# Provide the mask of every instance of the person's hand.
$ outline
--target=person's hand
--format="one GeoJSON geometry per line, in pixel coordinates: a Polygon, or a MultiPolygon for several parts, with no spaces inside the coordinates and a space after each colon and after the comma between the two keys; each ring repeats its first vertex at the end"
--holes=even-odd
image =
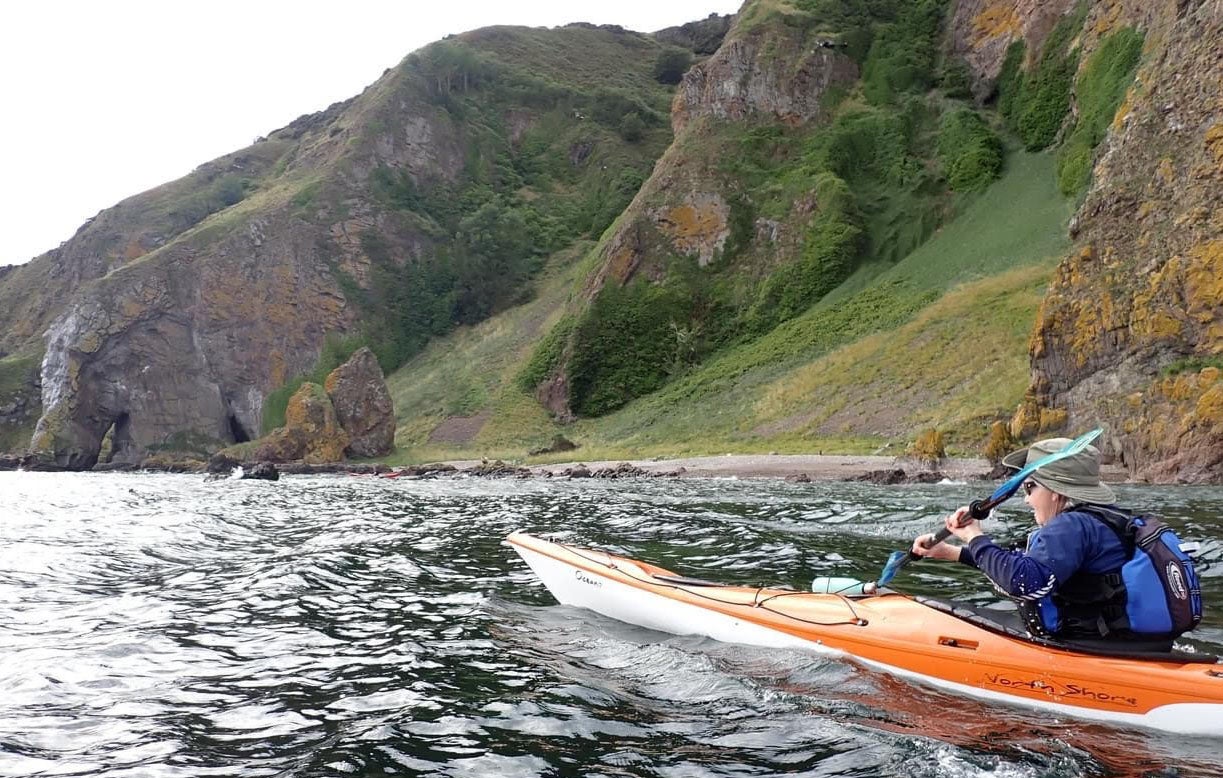
{"type": "Polygon", "coordinates": [[[933,532],[916,537],[911,552],[919,557],[946,561],[954,561],[958,560],[960,552],[959,548],[943,542],[935,543],[935,536],[933,532]]]}
{"type": "Polygon", "coordinates": [[[945,519],[945,527],[958,539],[966,544],[974,538],[984,534],[978,520],[972,517],[968,506],[962,506],[945,519]]]}

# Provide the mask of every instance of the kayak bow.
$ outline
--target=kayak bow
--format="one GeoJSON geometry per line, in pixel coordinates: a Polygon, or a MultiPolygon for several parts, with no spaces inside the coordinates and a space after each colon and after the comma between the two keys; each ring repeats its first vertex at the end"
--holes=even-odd
{"type": "Polygon", "coordinates": [[[517,531],[506,539],[561,604],[587,608],[615,619],[672,634],[703,635],[717,640],[768,647],[794,647],[850,658],[872,668],[974,697],[1035,707],[1061,714],[1190,734],[1223,735],[1223,665],[1212,658],[1177,652],[1146,657],[1093,655],[1030,641],[983,625],[948,603],[920,600],[886,589],[873,596],[852,597],[769,588],[730,586],[680,576],[662,568],[603,552],[555,543],[517,531]]]}

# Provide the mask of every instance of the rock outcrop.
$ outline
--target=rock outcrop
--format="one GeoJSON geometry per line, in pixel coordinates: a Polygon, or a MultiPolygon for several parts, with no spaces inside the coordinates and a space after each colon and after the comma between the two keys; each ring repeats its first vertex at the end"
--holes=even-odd
{"type": "MultiPolygon", "coordinates": [[[[749,211],[741,185],[723,169],[724,154],[735,152],[734,133],[750,123],[817,126],[825,117],[825,100],[828,90],[857,82],[859,66],[821,31],[818,20],[788,4],[753,3],[750,14],[738,14],[717,53],[689,69],[672,100],[671,121],[676,139],[656,164],[652,174],[598,248],[600,264],[587,279],[579,307],[590,303],[608,284],[626,285],[639,276],[657,284],[670,277],[681,263],[704,269],[724,260],[737,227],[743,233],[742,214],[749,211]]],[[[816,208],[811,203],[797,203],[785,222],[764,220],[746,225],[746,230],[761,235],[759,252],[742,262],[777,263],[780,256],[791,256],[794,238],[811,219],[816,208]]],[[[572,421],[574,388],[566,371],[574,353],[567,345],[554,369],[535,388],[536,399],[559,421],[572,421]]],[[[758,268],[750,273],[756,281],[768,271],[758,268]]]]}
{"type": "MultiPolygon", "coordinates": [[[[1165,16],[1152,22],[1159,32],[1148,32],[1148,54],[1097,155],[1093,184],[1072,224],[1080,245],[1060,264],[1039,315],[1031,343],[1033,377],[1028,398],[1013,422],[1013,432],[1040,428],[1040,416],[1062,419],[1070,429],[1106,426],[1102,450],[1124,464],[1134,477],[1163,481],[1223,481],[1223,383],[1216,365],[1223,364],[1223,239],[1223,111],[1223,3],[1215,2],[1161,4],[1165,16]]],[[[1151,7],[1136,7],[1137,19],[1125,18],[1126,4],[1117,4],[1118,14],[1089,17],[1088,27],[1148,21],[1151,7]]]]}
{"type": "Polygon", "coordinates": [[[1048,35],[1061,17],[1073,9],[1079,0],[962,0],[956,3],[948,24],[947,53],[949,57],[961,59],[968,65],[973,77],[973,91],[979,100],[989,95],[1002,67],[1008,47],[1016,40],[1023,40],[1029,62],[1033,61],[1048,35]]]}
{"type": "Polygon", "coordinates": [[[302,462],[308,464],[321,464],[338,462],[344,459],[344,453],[349,443],[348,435],[340,425],[330,399],[322,386],[308,382],[302,385],[289,400],[285,413],[285,425],[274,430],[258,440],[224,449],[214,455],[212,462],[271,463],[302,462]]]}
{"type": "Polygon", "coordinates": [[[652,35],[658,40],[688,49],[699,55],[713,54],[721,45],[731,26],[734,17],[730,15],[720,15],[712,12],[706,19],[687,23],[676,27],[672,27],[657,31],[652,35]]]}
{"type": "Polygon", "coordinates": [[[370,349],[363,347],[357,351],[342,365],[331,372],[327,377],[324,386],[334,408],[339,423],[350,440],[344,454],[351,457],[368,458],[384,456],[392,452],[396,425],[392,399],[376,357],[370,349]]]}
{"type": "Polygon", "coordinates": [[[821,46],[820,39],[814,29],[780,24],[761,24],[746,30],[732,30],[716,53],[706,61],[692,67],[684,76],[672,105],[672,123],[677,133],[693,121],[710,116],[725,120],[739,120],[754,115],[772,116],[788,124],[799,124],[819,118],[823,112],[821,101],[829,87],[852,83],[858,76],[857,64],[838,48],[821,46]]]}
{"type": "Polygon", "coordinates": [[[353,322],[342,293],[320,256],[313,235],[285,218],[251,220],[252,231],[236,232],[206,245],[186,243],[151,260],[120,268],[95,284],[48,330],[46,355],[42,367],[43,413],[31,442],[31,451],[39,458],[70,469],[87,469],[96,463],[104,436],[112,435],[111,461],[138,463],[152,450],[167,448],[213,450],[227,442],[249,440],[260,427],[264,395],[313,363],[326,333],[345,331],[353,322]]]}

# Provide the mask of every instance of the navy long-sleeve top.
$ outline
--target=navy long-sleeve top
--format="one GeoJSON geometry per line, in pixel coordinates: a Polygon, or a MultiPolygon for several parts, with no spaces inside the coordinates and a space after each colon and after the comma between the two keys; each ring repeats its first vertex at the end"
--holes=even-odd
{"type": "Polygon", "coordinates": [[[1001,592],[1017,599],[1035,601],[1052,594],[1078,571],[1101,574],[1115,572],[1126,562],[1126,551],[1118,535],[1102,521],[1086,512],[1072,510],[1055,515],[1044,527],[1037,528],[1029,536],[1026,552],[1012,551],[1001,548],[987,535],[978,536],[961,548],[960,561],[983,571],[1001,592]]]}

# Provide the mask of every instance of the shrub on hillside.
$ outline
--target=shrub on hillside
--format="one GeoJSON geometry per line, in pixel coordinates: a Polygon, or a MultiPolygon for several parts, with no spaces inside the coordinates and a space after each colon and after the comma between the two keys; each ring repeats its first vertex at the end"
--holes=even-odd
{"type": "Polygon", "coordinates": [[[686,326],[690,319],[690,292],[675,285],[655,285],[640,278],[624,286],[611,282],[600,291],[574,327],[572,356],[568,370],[572,410],[581,416],[601,416],[661,387],[666,381],[675,358],[676,338],[673,325],[686,326]]]}
{"type": "Polygon", "coordinates": [[[692,57],[689,52],[681,49],[668,49],[661,52],[656,59],[653,70],[654,78],[659,82],[665,84],[679,84],[684,74],[691,65],[692,57]]]}
{"type": "Polygon", "coordinates": [[[623,139],[631,143],[635,143],[641,140],[645,131],[645,123],[639,114],[635,111],[626,114],[621,118],[618,129],[619,133],[623,139]]]}
{"type": "Polygon", "coordinates": [[[867,176],[875,177],[889,184],[906,184],[920,173],[920,164],[908,152],[909,138],[903,118],[897,113],[871,108],[841,114],[821,137],[816,148],[815,161],[819,167],[831,171],[847,181],[857,180],[867,176]]]}
{"type": "Polygon", "coordinates": [[[1001,172],[1003,159],[1003,147],[1001,141],[976,112],[970,109],[960,109],[945,115],[940,127],[938,142],[939,155],[948,184],[955,191],[966,191],[982,189],[998,178],[1001,172]]]}
{"type": "Polygon", "coordinates": [[[1023,80],[1022,66],[1024,61],[1026,49],[1024,40],[1021,38],[1011,43],[1007,50],[1003,63],[993,89],[998,112],[1009,119],[1014,113],[1014,106],[1022,90],[1023,80]]]}
{"type": "Polygon", "coordinates": [[[954,99],[967,99],[972,97],[971,85],[972,87],[971,72],[967,63],[962,58],[954,58],[944,63],[939,79],[939,86],[947,97],[954,99]]]}
{"type": "Polygon", "coordinates": [[[946,3],[941,0],[913,0],[900,5],[895,21],[875,26],[874,38],[864,64],[862,75],[864,94],[871,103],[878,105],[890,102],[897,94],[908,91],[921,91],[930,87],[933,82],[938,37],[946,3]]]}
{"type": "Polygon", "coordinates": [[[520,389],[527,392],[533,392],[535,388],[550,376],[560,363],[565,347],[574,326],[573,316],[565,315],[543,336],[535,347],[528,361],[516,378],[516,382],[520,389]]]}
{"type": "Polygon", "coordinates": [[[805,236],[798,257],[770,274],[762,285],[758,298],[749,315],[749,330],[759,333],[767,331],[777,324],[800,314],[841,283],[856,269],[867,244],[856,199],[844,180],[830,173],[823,173],[816,179],[815,192],[819,216],[805,236]]]}
{"type": "Polygon", "coordinates": [[[939,430],[931,428],[922,431],[911,445],[907,451],[907,455],[927,463],[935,464],[945,458],[946,454],[944,436],[939,430]]]}

